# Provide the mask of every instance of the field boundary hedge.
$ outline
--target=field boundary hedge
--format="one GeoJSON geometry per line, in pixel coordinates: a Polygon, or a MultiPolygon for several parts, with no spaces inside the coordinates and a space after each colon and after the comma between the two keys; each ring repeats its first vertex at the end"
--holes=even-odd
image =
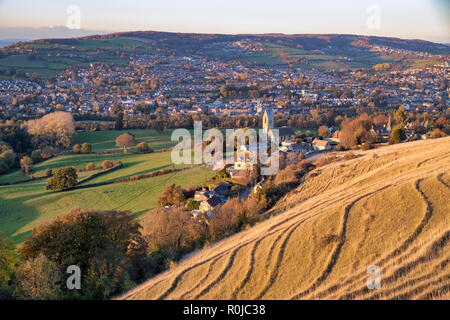
{"type": "MultiPolygon", "coordinates": [[[[125,178],[112,181],[108,181],[91,184],[81,186],[81,185],[77,186],[70,190],[78,189],[82,189],[101,186],[113,184],[131,182],[154,177],[182,171],[196,167],[194,165],[186,167],[177,169],[168,169],[156,171],[144,174],[136,175],[125,178]]],[[[104,171],[93,175],[80,182],[84,182],[98,176],[109,171],[104,171]]],[[[114,167],[110,169],[118,169],[114,167]]]]}

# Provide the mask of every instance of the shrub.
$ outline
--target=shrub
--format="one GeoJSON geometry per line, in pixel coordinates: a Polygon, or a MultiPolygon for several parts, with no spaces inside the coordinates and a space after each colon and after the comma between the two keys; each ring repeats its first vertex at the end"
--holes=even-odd
{"type": "Polygon", "coordinates": [[[446,135],[443,131],[438,128],[437,128],[427,133],[427,135],[430,139],[434,139],[439,138],[447,136],[446,135]]]}
{"type": "Polygon", "coordinates": [[[102,163],[102,167],[105,169],[112,168],[113,166],[113,162],[109,160],[104,160],[102,163]]]}
{"type": "Polygon", "coordinates": [[[244,229],[248,225],[252,225],[260,220],[260,214],[263,210],[262,206],[252,197],[241,201],[239,198],[233,198],[223,204],[217,212],[212,215],[209,224],[210,239],[214,241],[221,239],[240,230],[244,229]]]}
{"type": "Polygon", "coordinates": [[[404,129],[400,127],[395,127],[391,133],[390,143],[399,143],[405,140],[406,139],[406,135],[404,129]]]}
{"type": "Polygon", "coordinates": [[[371,149],[372,147],[372,145],[370,143],[366,142],[364,142],[361,146],[361,150],[366,151],[371,149]]]}
{"type": "Polygon", "coordinates": [[[343,145],[339,143],[334,149],[334,151],[345,151],[346,149],[343,145]]]}
{"type": "Polygon", "coordinates": [[[32,161],[30,157],[26,156],[24,156],[20,161],[20,166],[23,173],[27,175],[31,173],[32,167],[32,161]]]}
{"type": "Polygon", "coordinates": [[[79,144],[75,144],[72,149],[72,152],[77,154],[80,153],[81,153],[81,145],[79,144]]]}
{"type": "Polygon", "coordinates": [[[318,167],[322,166],[338,161],[339,159],[338,157],[334,155],[329,155],[325,154],[320,157],[320,158],[315,161],[315,165],[318,167]]]}
{"type": "Polygon", "coordinates": [[[76,186],[78,177],[75,168],[71,167],[67,167],[63,168],[59,168],[56,172],[51,178],[47,180],[46,188],[49,190],[59,190],[61,191],[70,189],[76,186]]]}
{"type": "Polygon", "coordinates": [[[86,166],[86,170],[89,171],[95,170],[95,164],[92,162],[88,163],[86,166]]]}
{"type": "Polygon", "coordinates": [[[119,160],[115,160],[117,161],[114,161],[113,165],[116,167],[117,166],[121,166],[124,164],[119,160]]]}
{"type": "Polygon", "coordinates": [[[31,155],[31,159],[33,163],[37,163],[41,161],[42,161],[41,150],[37,150],[39,149],[32,151],[31,155]]]}
{"type": "Polygon", "coordinates": [[[149,153],[153,152],[152,147],[151,149],[147,142],[140,142],[136,147],[137,152],[142,153],[149,153]]]}
{"type": "Polygon", "coordinates": [[[356,158],[360,157],[358,156],[360,155],[357,155],[352,152],[346,152],[343,157],[344,160],[350,160],[356,158]]]}
{"type": "Polygon", "coordinates": [[[48,177],[50,177],[52,174],[52,170],[48,168],[47,168],[45,172],[45,176],[48,177]]]}
{"type": "Polygon", "coordinates": [[[198,210],[200,205],[200,202],[198,201],[196,201],[192,199],[190,199],[187,204],[186,207],[186,209],[190,211],[194,210],[198,210]]]}
{"type": "Polygon", "coordinates": [[[81,146],[81,153],[86,154],[91,153],[92,147],[92,145],[88,143],[83,143],[81,146]]]}
{"type": "Polygon", "coordinates": [[[47,146],[42,149],[41,155],[43,159],[47,159],[52,157],[55,156],[56,152],[56,151],[53,147],[49,146],[47,146]]]}

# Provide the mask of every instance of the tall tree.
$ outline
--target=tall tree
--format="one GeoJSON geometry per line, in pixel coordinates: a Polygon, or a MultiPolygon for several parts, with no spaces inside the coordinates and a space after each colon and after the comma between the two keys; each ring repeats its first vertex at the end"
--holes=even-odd
{"type": "Polygon", "coordinates": [[[122,130],[123,128],[123,111],[119,111],[116,116],[115,127],[116,130],[122,130]]]}

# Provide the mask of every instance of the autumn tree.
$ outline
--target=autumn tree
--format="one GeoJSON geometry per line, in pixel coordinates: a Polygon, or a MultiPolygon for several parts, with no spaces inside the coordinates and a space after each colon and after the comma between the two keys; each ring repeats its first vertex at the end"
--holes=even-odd
{"type": "Polygon", "coordinates": [[[26,156],[24,156],[20,161],[20,165],[21,169],[24,174],[28,175],[30,174],[32,170],[32,166],[33,162],[30,157],[26,156]]]}
{"type": "Polygon", "coordinates": [[[66,167],[64,168],[59,168],[51,178],[47,180],[46,188],[49,190],[58,190],[62,191],[70,189],[76,186],[78,177],[75,168],[71,167],[66,167]]]}
{"type": "Polygon", "coordinates": [[[119,147],[123,148],[124,153],[126,153],[128,148],[134,145],[135,143],[135,136],[127,132],[126,132],[117,137],[115,141],[116,142],[116,146],[119,147]]]}
{"type": "Polygon", "coordinates": [[[74,133],[75,132],[73,118],[70,113],[58,111],[46,115],[39,119],[33,120],[29,120],[26,125],[30,134],[35,136],[31,139],[36,146],[41,144],[56,147],[68,148],[71,144],[71,140],[74,133]]]}
{"type": "Polygon", "coordinates": [[[182,207],[173,207],[167,210],[159,210],[151,214],[151,221],[152,227],[149,235],[149,239],[151,246],[165,252],[169,259],[173,259],[177,258],[178,254],[187,249],[192,248],[196,237],[194,230],[193,219],[182,207]]]}
{"type": "Polygon", "coordinates": [[[371,143],[375,141],[377,137],[376,137],[375,133],[371,131],[372,126],[373,122],[369,116],[365,114],[363,114],[356,119],[349,122],[345,123],[342,127],[340,135],[340,144],[346,148],[351,148],[356,146],[362,143],[367,142],[371,143]]]}
{"type": "Polygon", "coordinates": [[[330,136],[330,132],[327,126],[320,126],[318,130],[318,135],[323,138],[328,138],[330,136]]]}
{"type": "Polygon", "coordinates": [[[20,258],[24,261],[36,259],[42,255],[55,264],[63,272],[71,265],[75,265],[81,268],[83,286],[78,294],[88,298],[104,298],[130,288],[127,272],[127,264],[133,253],[130,249],[134,240],[140,236],[140,224],[126,211],[110,211],[76,210],[67,214],[59,216],[49,223],[40,225],[33,230],[32,236],[28,238],[19,250],[20,258]]]}
{"type": "Polygon", "coordinates": [[[181,187],[174,184],[168,185],[161,195],[158,200],[158,205],[162,207],[166,206],[167,205],[183,205],[185,201],[185,198],[183,190],[181,187]]]}
{"type": "Polygon", "coordinates": [[[15,295],[22,299],[33,300],[54,300],[63,298],[62,290],[64,283],[61,269],[44,255],[40,253],[37,257],[24,261],[19,268],[17,272],[17,285],[15,291],[15,295]]]}

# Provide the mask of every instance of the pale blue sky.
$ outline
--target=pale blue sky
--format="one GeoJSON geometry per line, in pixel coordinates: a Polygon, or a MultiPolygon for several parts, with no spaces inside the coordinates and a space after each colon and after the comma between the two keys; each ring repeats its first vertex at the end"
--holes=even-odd
{"type": "Polygon", "coordinates": [[[81,10],[81,28],[85,29],[114,31],[151,30],[185,32],[221,33],[341,33],[394,36],[408,38],[418,38],[441,42],[450,42],[449,0],[341,0],[312,0],[306,1],[296,0],[228,0],[224,1],[212,0],[129,0],[125,1],[111,0],[107,1],[101,0],[0,0],[0,28],[19,27],[34,27],[65,26],[68,16],[66,10],[69,5],[78,5],[81,10]],[[368,28],[366,22],[368,18],[366,11],[370,5],[377,5],[380,9],[380,29],[368,28]]]}

